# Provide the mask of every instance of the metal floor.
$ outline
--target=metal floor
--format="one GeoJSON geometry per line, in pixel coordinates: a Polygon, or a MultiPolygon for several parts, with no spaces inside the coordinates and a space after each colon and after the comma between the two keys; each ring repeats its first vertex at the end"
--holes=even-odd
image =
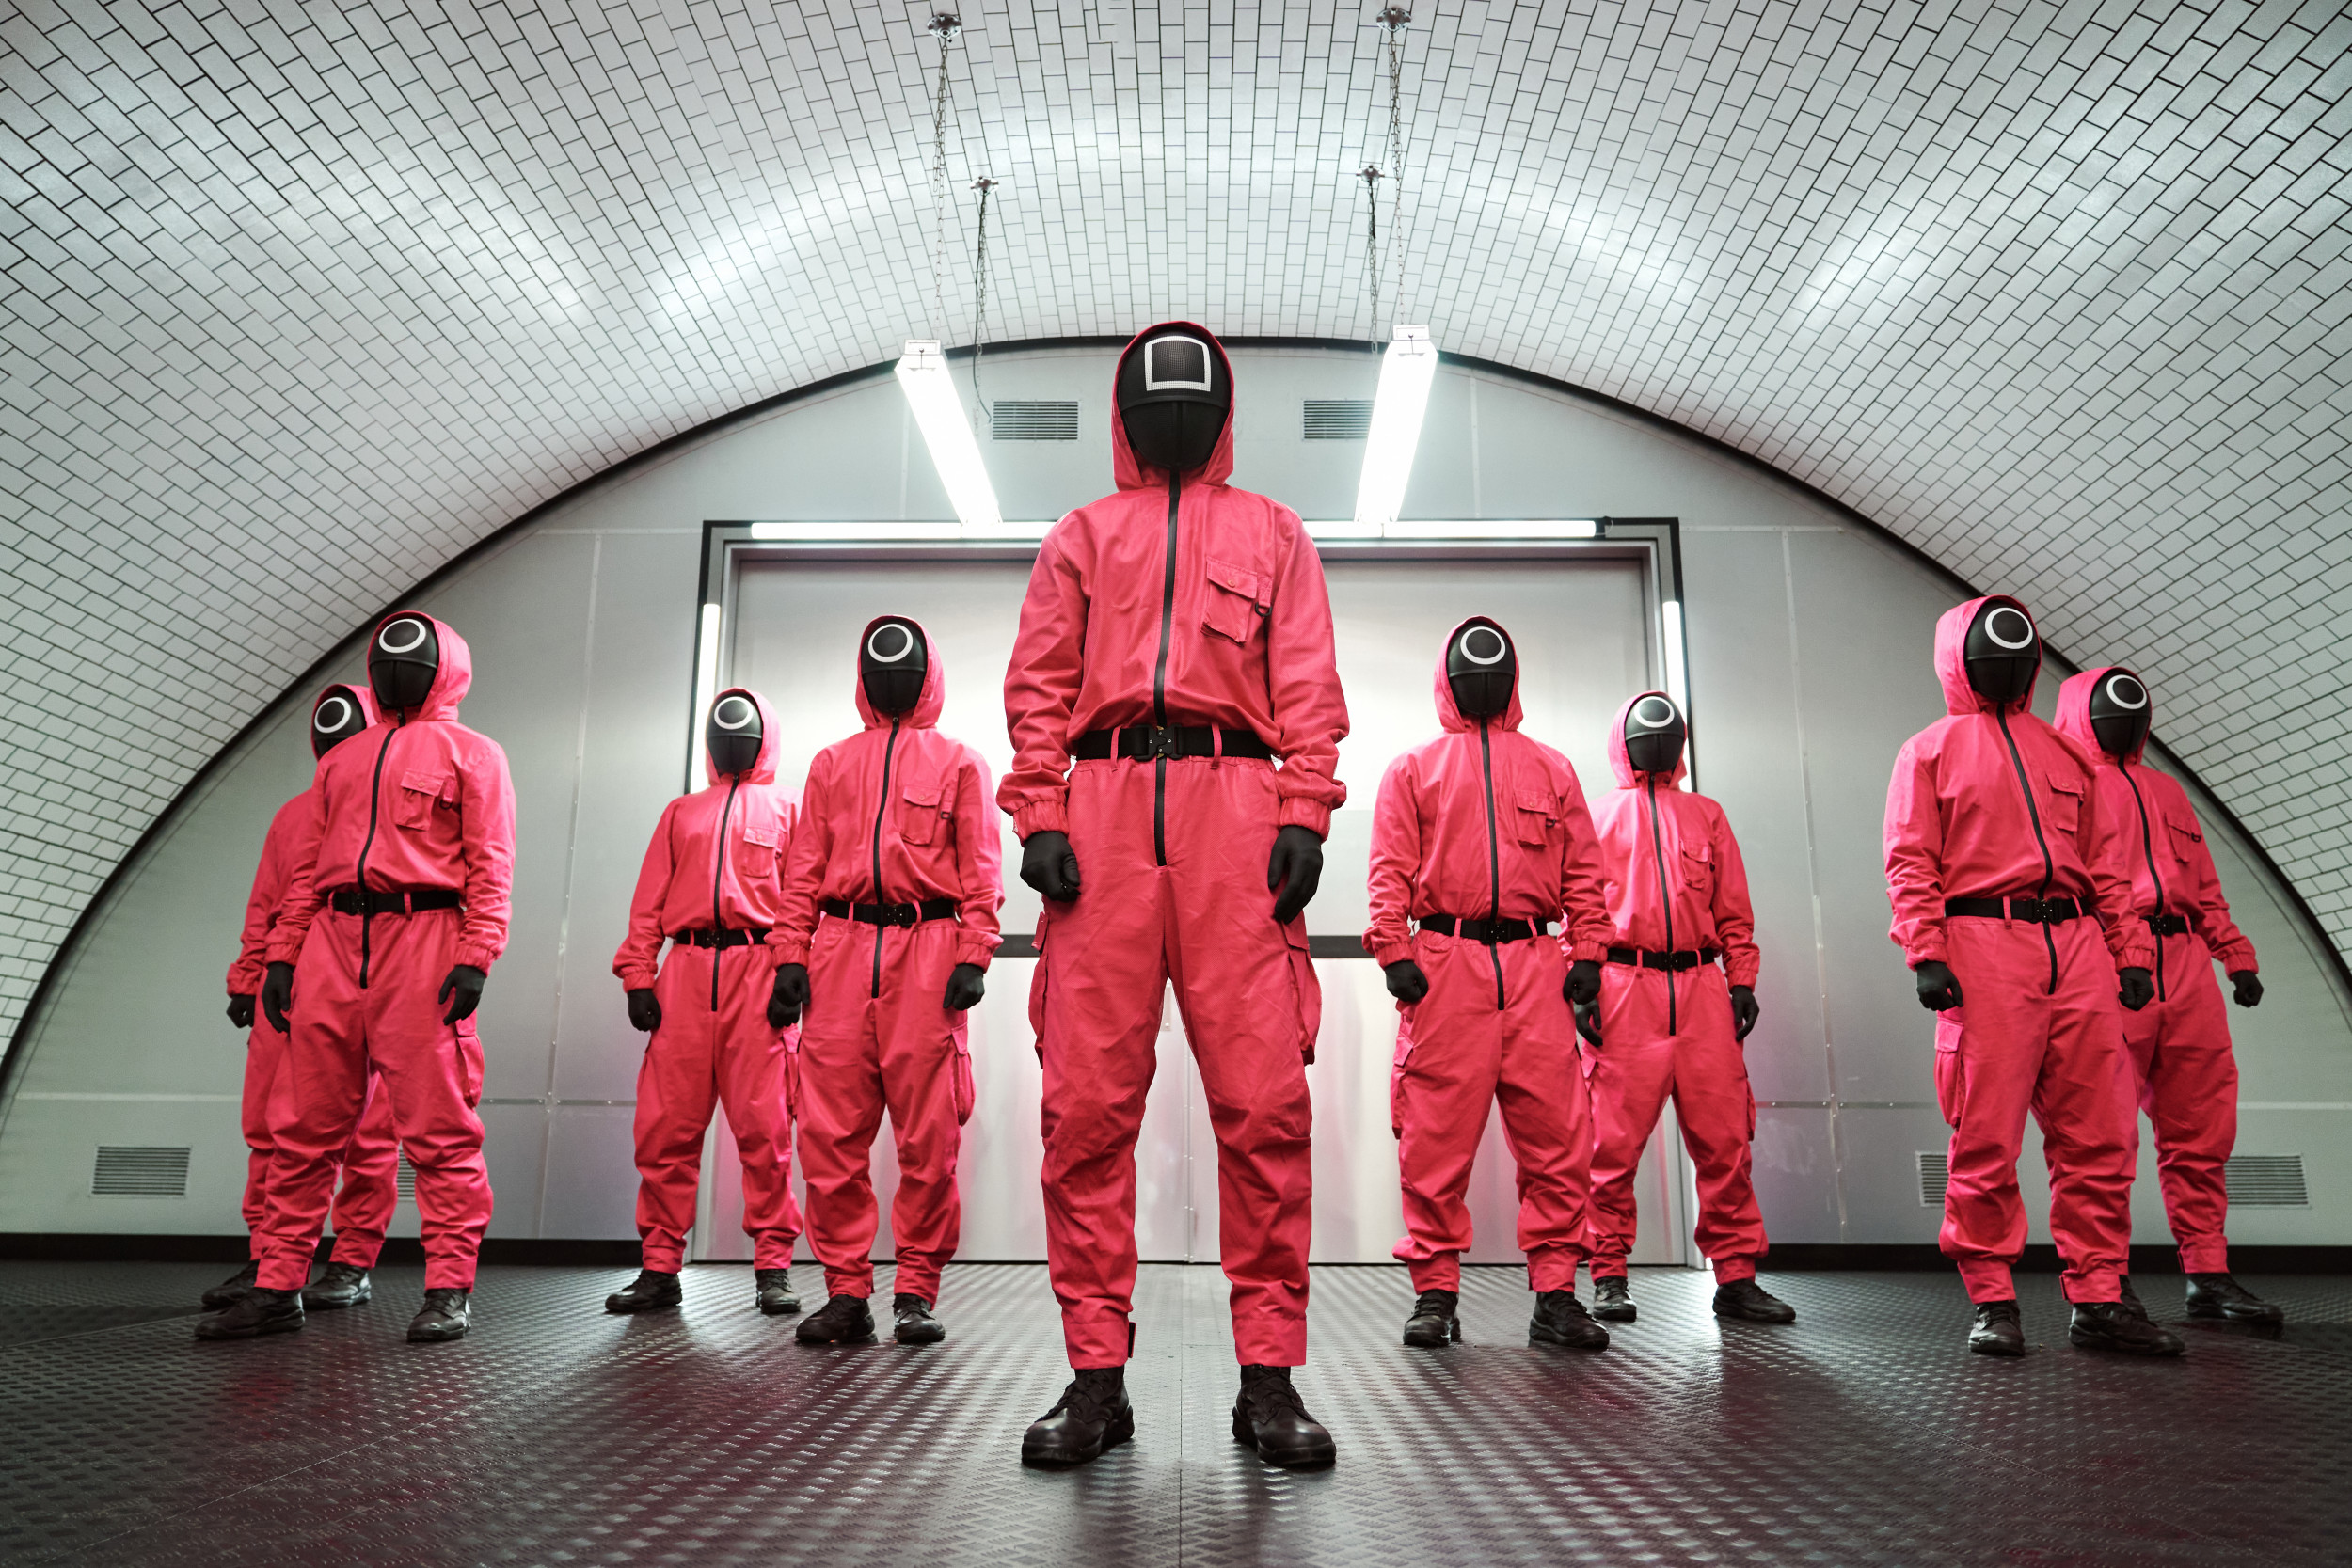
{"type": "MultiPolygon", "coordinates": [[[[1473,1270],[1462,1305],[1468,1343],[1434,1354],[1396,1343],[1409,1291],[1399,1268],[1318,1269],[1305,1396],[1341,1445],[1336,1470],[1297,1476],[1269,1469],[1229,1438],[1233,1372],[1217,1270],[1151,1266],[1138,1291],[1137,1442],[1072,1474],[1024,1471],[1017,1440],[1065,1381],[1053,1301],[1040,1266],[959,1265],[945,1284],[946,1346],[808,1350],[751,1308],[748,1268],[691,1268],[685,1311],[620,1320],[599,1310],[622,1272],[516,1267],[485,1271],[473,1338],[451,1347],[408,1347],[400,1336],[421,1291],[421,1270],[382,1270],[371,1307],[314,1316],[302,1334],[246,1344],[196,1343],[191,1303],[220,1265],[0,1263],[0,1561],[174,1564],[894,1564],[1452,1563],[2341,1564],[2352,1560],[2352,1278],[2302,1276],[2250,1281],[2295,1315],[2281,1339],[2195,1331],[2185,1362],[2130,1363],[2067,1348],[2054,1275],[2022,1279],[2033,1356],[2004,1363],[1965,1354],[1961,1288],[1948,1274],[1768,1274],[1802,1316],[1793,1329],[1719,1324],[1706,1312],[1708,1279],[1679,1271],[1636,1272],[1643,1318],[1599,1355],[1527,1347],[1527,1297],[1516,1270],[1473,1270]]],[[[2142,1287],[2160,1319],[2178,1319],[2178,1276],[2147,1276],[2142,1287]]]]}

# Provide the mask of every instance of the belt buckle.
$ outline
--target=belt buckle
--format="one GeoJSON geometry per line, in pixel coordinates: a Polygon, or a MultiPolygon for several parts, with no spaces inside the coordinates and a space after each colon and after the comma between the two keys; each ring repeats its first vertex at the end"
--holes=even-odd
{"type": "Polygon", "coordinates": [[[1180,737],[1178,726],[1140,726],[1132,731],[1142,737],[1140,753],[1136,760],[1154,760],[1176,759],[1180,756],[1179,745],[1180,737]]]}
{"type": "Polygon", "coordinates": [[[2026,922],[2046,925],[2051,924],[2051,910],[2048,902],[2039,898],[2011,900],[2011,912],[2013,917],[2026,922]]]}
{"type": "Polygon", "coordinates": [[[1677,950],[1671,953],[1669,958],[1670,967],[1677,972],[1694,968],[1698,965],[1696,953],[1686,950],[1677,950]]]}
{"type": "Polygon", "coordinates": [[[884,924],[895,927],[914,927],[919,921],[919,903],[894,903],[882,906],[885,915],[884,924]]]}

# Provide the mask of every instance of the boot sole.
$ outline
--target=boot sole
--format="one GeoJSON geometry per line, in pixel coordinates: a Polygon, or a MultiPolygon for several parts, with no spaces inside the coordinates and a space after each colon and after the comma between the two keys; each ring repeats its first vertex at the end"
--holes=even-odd
{"type": "Polygon", "coordinates": [[[200,1306],[208,1311],[219,1311],[227,1309],[249,1296],[251,1288],[246,1287],[232,1292],[208,1291],[199,1298],[200,1306]]]}
{"type": "Polygon", "coordinates": [[[299,1316],[272,1320],[246,1329],[209,1332],[200,1323],[196,1330],[196,1338],[209,1341],[227,1341],[249,1339],[272,1335],[295,1332],[303,1328],[305,1320],[299,1316]]]}
{"type": "Polygon", "coordinates": [[[2105,1351],[2120,1354],[2152,1358],[2174,1358],[2184,1354],[2185,1347],[2176,1342],[2169,1346],[2160,1345],[2143,1346],[2127,1343],[2094,1334],[2088,1333],[2069,1327],[2069,1343],[2077,1348],[2105,1351]]]}
{"type": "Polygon", "coordinates": [[[1999,1339],[1983,1339],[1972,1338],[1967,1345],[1972,1354],[2005,1358],[2022,1358],[2026,1353],[2026,1348],[2022,1341],[2010,1341],[1999,1339]]]}
{"type": "Polygon", "coordinates": [[[649,1311],[674,1309],[682,1307],[682,1297],[675,1299],[616,1304],[617,1297],[608,1297],[604,1309],[612,1315],[633,1315],[649,1311]]]}
{"type": "Polygon", "coordinates": [[[1462,1340],[1461,1329],[1458,1319],[1448,1320],[1445,1331],[1434,1336],[1424,1331],[1406,1330],[1402,1341],[1406,1346],[1417,1348],[1446,1348],[1462,1340]]]}
{"type": "Polygon", "coordinates": [[[410,1329],[405,1337],[409,1343],[432,1343],[453,1342],[466,1338],[470,1324],[451,1330],[425,1330],[410,1329]]]}
{"type": "Polygon", "coordinates": [[[1795,1322],[1795,1313],[1760,1315],[1735,1309],[1731,1311],[1714,1307],[1713,1315],[1722,1321],[1751,1323],[1764,1324],[1789,1324],[1795,1322]]]}
{"type": "Polygon", "coordinates": [[[1611,1343],[1604,1329],[1601,1336],[1597,1341],[1589,1339],[1572,1339],[1549,1331],[1531,1326],[1528,1341],[1531,1345],[1543,1345],[1595,1352],[1605,1351],[1611,1343]]]}
{"type": "Polygon", "coordinates": [[[2285,1323],[2284,1309],[2275,1307],[2260,1312],[2233,1311],[2226,1307],[2200,1307],[2192,1306],[2185,1308],[2185,1316],[2191,1321],[2217,1322],[2229,1322],[2257,1324],[2277,1325],[2285,1323]]]}
{"type": "Polygon", "coordinates": [[[372,1300],[372,1291],[364,1290],[351,1295],[315,1298],[310,1292],[304,1292],[303,1301],[306,1311],[329,1310],[341,1309],[367,1303],[372,1300]]]}
{"type": "Polygon", "coordinates": [[[762,1315],[782,1317],[798,1315],[802,1310],[802,1305],[798,1298],[788,1298],[785,1301],[772,1305],[755,1300],[755,1305],[762,1315]]]}
{"type": "Polygon", "coordinates": [[[797,1342],[814,1347],[839,1346],[871,1346],[878,1343],[878,1334],[872,1330],[868,1330],[861,1335],[837,1338],[821,1336],[796,1335],[797,1342]]]}
{"type": "Polygon", "coordinates": [[[1637,1321],[1637,1309],[1634,1306],[1629,1305],[1621,1307],[1595,1307],[1589,1314],[1597,1321],[1607,1323],[1632,1323],[1637,1321]]]}
{"type": "Polygon", "coordinates": [[[1329,1467],[1336,1463],[1336,1444],[1327,1442],[1314,1448],[1285,1454],[1269,1453],[1258,1444],[1245,1416],[1237,1411],[1233,1420],[1233,1434],[1235,1442],[1251,1449],[1265,1464],[1287,1469],[1307,1469],[1329,1467]]]}
{"type": "Polygon", "coordinates": [[[1085,1450],[1054,1452],[1040,1449],[1034,1450],[1025,1439],[1022,1461],[1025,1465],[1041,1468],[1066,1469],[1092,1462],[1109,1449],[1131,1440],[1134,1434],[1134,1416],[1131,1407],[1115,1414],[1097,1443],[1085,1450]]]}
{"type": "Polygon", "coordinates": [[[944,1327],[933,1330],[923,1330],[913,1332],[894,1331],[894,1340],[900,1345],[916,1346],[935,1344],[946,1341],[946,1336],[944,1327]]]}

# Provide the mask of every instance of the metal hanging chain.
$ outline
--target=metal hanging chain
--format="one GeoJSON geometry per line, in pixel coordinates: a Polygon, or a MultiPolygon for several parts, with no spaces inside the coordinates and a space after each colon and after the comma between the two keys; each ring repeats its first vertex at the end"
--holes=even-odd
{"type": "Polygon", "coordinates": [[[974,182],[972,188],[979,192],[974,284],[975,299],[974,354],[971,369],[971,379],[976,404],[984,418],[993,419],[980,389],[980,364],[985,343],[985,313],[988,274],[988,219],[991,195],[999,182],[991,177],[983,176],[974,182]]]}
{"type": "Polygon", "coordinates": [[[931,336],[944,341],[945,228],[946,212],[946,140],[949,103],[950,56],[962,29],[959,14],[943,10],[932,15],[925,30],[941,43],[938,74],[933,97],[933,136],[930,179],[933,212],[930,243],[932,283],[931,336]]]}
{"type": "Polygon", "coordinates": [[[1367,225],[1365,244],[1365,274],[1369,294],[1368,341],[1378,348],[1380,277],[1381,262],[1376,182],[1385,176],[1376,165],[1366,165],[1356,176],[1364,183],[1367,198],[1367,225]]]}
{"type": "Polygon", "coordinates": [[[1404,30],[1412,18],[1409,6],[1388,6],[1378,12],[1375,19],[1385,31],[1389,91],[1388,164],[1391,201],[1390,242],[1393,254],[1395,279],[1392,301],[1401,319],[1404,309],[1404,286],[1406,257],[1405,231],[1401,219],[1401,205],[1404,183],[1404,137],[1401,104],[1402,49],[1404,30]]]}

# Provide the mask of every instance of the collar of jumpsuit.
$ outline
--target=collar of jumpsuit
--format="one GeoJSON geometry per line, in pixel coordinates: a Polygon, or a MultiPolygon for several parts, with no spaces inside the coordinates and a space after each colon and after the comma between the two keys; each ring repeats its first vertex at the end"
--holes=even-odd
{"type": "MultiPolygon", "coordinates": [[[[432,626],[438,655],[431,683],[422,701],[408,712],[408,721],[456,721],[461,702],[469,690],[471,674],[470,649],[463,638],[450,625],[419,611],[401,611],[385,617],[372,633],[370,661],[372,666],[380,656],[378,648],[394,621],[421,620],[432,626]]],[[[399,716],[387,711],[382,717],[394,720],[399,716]]]]}
{"type": "MultiPolygon", "coordinates": [[[[750,701],[757,713],[761,736],[758,752],[753,767],[740,777],[743,784],[769,784],[776,781],[775,766],[780,748],[781,727],[775,713],[761,694],[749,689],[735,686],[722,692],[713,704],[713,713],[731,696],[750,701]]],[[[704,752],[707,778],[713,786],[724,784],[730,776],[721,771],[707,744],[704,752]]]]}
{"type": "Polygon", "coordinates": [[[894,721],[905,728],[927,729],[935,727],[944,709],[944,664],[937,646],[921,625],[902,616],[881,616],[868,623],[860,638],[858,657],[853,661],[853,678],[856,708],[866,730],[888,728],[894,721]],[[920,694],[911,710],[895,716],[879,711],[870,701],[865,686],[866,647],[877,631],[887,624],[902,624],[913,626],[922,637],[925,656],[924,677],[920,694]]]}
{"type": "Polygon", "coordinates": [[[1137,334],[1122,353],[1113,384],[1113,417],[1110,422],[1115,483],[1120,491],[1165,487],[1170,479],[1167,470],[1146,465],[1132,449],[1119,409],[1119,386],[1131,375],[1130,362],[1152,341],[1173,334],[1197,338],[1214,357],[1216,368],[1212,377],[1226,388],[1230,411],[1204,464],[1181,475],[1185,483],[1223,484],[1230,479],[1233,466],[1233,435],[1238,399],[1230,363],[1220,343],[1207,329],[1188,322],[1170,322],[1158,325],[1137,334]]]}
{"type": "MultiPolygon", "coordinates": [[[[1454,692],[1450,671],[1452,654],[1464,636],[1473,626],[1493,626],[1497,624],[1483,615],[1464,619],[1449,632],[1438,656],[1434,679],[1435,703],[1441,726],[1450,733],[1468,733],[1477,730],[1479,721],[1463,715],[1454,692]]],[[[1492,730],[1518,731],[1523,716],[1518,681],[1514,678],[1508,702],[1502,712],[1486,721],[1492,730]]]]}

